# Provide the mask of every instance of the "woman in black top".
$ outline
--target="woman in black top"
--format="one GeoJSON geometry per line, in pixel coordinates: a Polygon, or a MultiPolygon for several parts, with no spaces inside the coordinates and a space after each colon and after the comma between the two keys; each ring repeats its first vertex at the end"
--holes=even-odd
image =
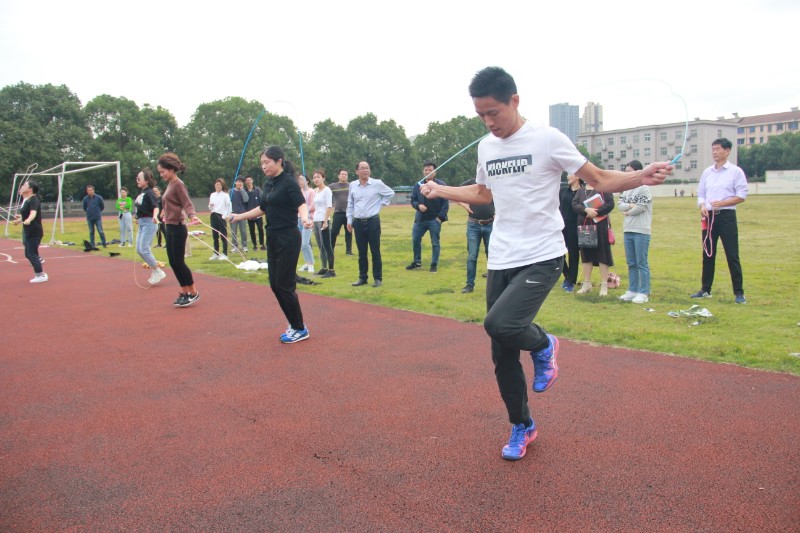
{"type": "Polygon", "coordinates": [[[579,250],[577,233],[578,219],[578,214],[573,210],[572,203],[574,196],[583,184],[582,180],[574,175],[568,175],[566,184],[563,184],[560,190],[560,210],[564,224],[562,232],[568,252],[565,261],[563,270],[564,280],[561,286],[566,292],[573,292],[577,279],[579,268],[579,250]]]}
{"type": "Polygon", "coordinates": [[[601,283],[600,284],[599,296],[606,296],[608,288],[607,284],[610,267],[614,265],[610,242],[608,237],[609,221],[608,215],[614,208],[615,204],[613,194],[605,192],[600,193],[592,188],[587,184],[583,184],[575,193],[572,204],[573,210],[578,214],[578,225],[591,224],[596,226],[598,246],[594,248],[580,248],[582,262],[583,282],[578,294],[584,294],[590,292],[592,288],[591,277],[593,266],[599,266],[601,283]],[[583,202],[597,194],[603,199],[597,208],[587,207],[583,202]]]}
{"type": "Polygon", "coordinates": [[[41,220],[41,204],[38,196],[39,188],[36,182],[28,180],[19,187],[19,194],[23,197],[24,201],[19,214],[14,217],[13,225],[23,224],[23,240],[25,252],[25,256],[33,266],[35,277],[30,280],[31,283],[39,283],[48,281],[48,276],[43,270],[38,250],[40,244],[43,237],[43,228],[41,220]]]}
{"type": "Polygon", "coordinates": [[[268,270],[270,286],[284,314],[289,322],[288,329],[279,337],[282,343],[295,343],[309,338],[309,332],[304,323],[302,312],[296,290],[296,279],[295,275],[301,244],[301,234],[297,224],[298,213],[305,229],[313,226],[305,199],[296,180],[294,167],[285,158],[283,150],[276,146],[269,146],[262,153],[260,157],[262,171],[267,176],[260,205],[245,213],[231,215],[230,220],[234,222],[265,216],[267,235],[266,241],[268,270]]]}
{"type": "Polygon", "coordinates": [[[150,285],[155,285],[167,276],[159,266],[151,250],[153,238],[160,222],[159,214],[160,212],[159,201],[154,192],[155,179],[149,167],[145,167],[136,177],[136,184],[142,190],[135,200],[135,213],[139,228],[135,244],[137,252],[150,268],[152,272],[148,281],[150,285]]]}

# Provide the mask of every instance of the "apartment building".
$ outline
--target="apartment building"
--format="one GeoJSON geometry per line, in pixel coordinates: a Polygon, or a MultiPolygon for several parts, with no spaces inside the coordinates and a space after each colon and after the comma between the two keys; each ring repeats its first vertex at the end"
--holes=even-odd
{"type": "Polygon", "coordinates": [[[549,105],[549,125],[556,128],[566,135],[574,144],[577,140],[580,122],[579,119],[579,106],[566,103],[549,105]]]}
{"type": "Polygon", "coordinates": [[[800,109],[793,106],[789,112],[776,113],[739,118],[738,114],[734,113],[734,118],[738,123],[736,145],[740,147],[745,147],[753,145],[766,143],[771,135],[778,135],[789,132],[794,133],[799,133],[798,125],[800,122],[800,109]]]}
{"type": "Polygon", "coordinates": [[[698,181],[703,170],[714,163],[711,154],[711,144],[716,138],[726,137],[734,144],[730,158],[734,163],[737,159],[737,129],[739,125],[736,119],[706,120],[695,119],[687,124],[682,122],[660,125],[654,125],[592,133],[583,133],[578,135],[577,145],[582,146],[590,153],[598,156],[604,168],[612,170],[623,170],[627,162],[636,158],[645,165],[654,161],[670,161],[683,150],[683,155],[676,165],[673,178],[692,181],[698,181]]]}

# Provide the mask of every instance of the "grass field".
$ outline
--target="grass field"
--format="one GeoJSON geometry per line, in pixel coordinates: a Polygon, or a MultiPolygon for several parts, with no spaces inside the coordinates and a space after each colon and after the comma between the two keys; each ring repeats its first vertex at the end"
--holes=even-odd
{"type": "MultiPolygon", "coordinates": [[[[622,277],[622,286],[601,299],[595,290],[587,295],[566,294],[556,285],[536,320],[555,335],[586,342],[587,355],[591,353],[593,344],[622,346],[800,375],[800,357],[789,355],[800,352],[800,279],[796,273],[800,244],[800,233],[785,214],[794,212],[798,198],[790,196],[751,196],[738,210],[741,254],[747,305],[735,305],[724,253],[720,250],[712,299],[690,300],[687,295],[700,289],[701,251],[699,217],[694,198],[655,198],[650,256],[652,291],[650,303],[641,305],[620,302],[617,298],[627,288],[627,271],[622,243],[622,219],[616,210],[611,215],[620,243],[614,247],[615,271],[622,277]],[[667,312],[685,310],[697,302],[714,314],[713,318],[671,318],[667,312]]],[[[485,312],[485,294],[483,278],[478,277],[474,293],[464,295],[466,250],[465,238],[466,214],[456,205],[442,231],[439,273],[429,274],[430,242],[427,236],[423,239],[423,269],[409,272],[404,268],[412,259],[410,236],[414,213],[410,206],[393,206],[382,211],[382,248],[384,267],[384,285],[380,288],[350,286],[357,278],[357,258],[345,255],[342,235],[337,245],[336,278],[319,280],[321,285],[299,287],[300,291],[454,318],[461,321],[482,322],[485,312]]],[[[187,259],[192,271],[267,284],[266,271],[250,273],[236,269],[228,263],[208,261],[211,252],[203,243],[192,240],[193,256],[187,259]]],[[[82,242],[88,235],[84,219],[66,220],[65,234],[56,233],[56,240],[82,242]]],[[[108,240],[120,237],[116,218],[104,220],[108,240]]],[[[135,250],[111,245],[106,251],[121,252],[120,259],[134,260],[135,250]]],[[[52,220],[45,222],[45,242],[50,240],[52,220]]],[[[164,249],[154,249],[158,260],[167,261],[164,249]]],[[[314,309],[304,309],[313,328],[314,309]]],[[[210,228],[198,226],[208,234],[202,240],[211,243],[210,228]]],[[[485,271],[485,256],[480,255],[479,273],[485,271]]],[[[592,278],[596,288],[600,278],[596,268],[592,278]]],[[[251,252],[250,258],[265,257],[265,252],[251,252]]],[[[19,238],[19,228],[10,230],[11,238],[19,238]]],[[[208,214],[201,218],[208,224],[208,214]]],[[[165,283],[175,283],[171,276],[165,283]]],[[[231,257],[237,264],[242,259],[231,257]]]]}

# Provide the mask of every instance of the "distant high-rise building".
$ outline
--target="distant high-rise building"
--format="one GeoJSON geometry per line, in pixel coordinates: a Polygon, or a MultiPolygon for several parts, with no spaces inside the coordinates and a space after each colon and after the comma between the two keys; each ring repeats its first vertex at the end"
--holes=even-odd
{"type": "Polygon", "coordinates": [[[592,102],[588,102],[584,110],[583,115],[580,120],[580,134],[598,133],[603,131],[603,112],[602,105],[592,102]]]}
{"type": "Polygon", "coordinates": [[[579,106],[566,103],[549,105],[549,123],[551,127],[555,127],[567,136],[573,143],[577,141],[579,130],[579,106]]]}

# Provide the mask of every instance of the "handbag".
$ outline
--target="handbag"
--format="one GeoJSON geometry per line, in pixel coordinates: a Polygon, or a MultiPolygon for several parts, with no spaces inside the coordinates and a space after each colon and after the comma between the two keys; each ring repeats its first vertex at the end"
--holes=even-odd
{"type": "Polygon", "coordinates": [[[615,235],[612,228],[610,223],[610,219],[609,218],[608,233],[608,240],[610,245],[615,245],[616,241],[615,235]]]}
{"type": "Polygon", "coordinates": [[[577,229],[578,235],[578,244],[579,248],[598,248],[597,226],[593,223],[579,225],[577,229]]]}

